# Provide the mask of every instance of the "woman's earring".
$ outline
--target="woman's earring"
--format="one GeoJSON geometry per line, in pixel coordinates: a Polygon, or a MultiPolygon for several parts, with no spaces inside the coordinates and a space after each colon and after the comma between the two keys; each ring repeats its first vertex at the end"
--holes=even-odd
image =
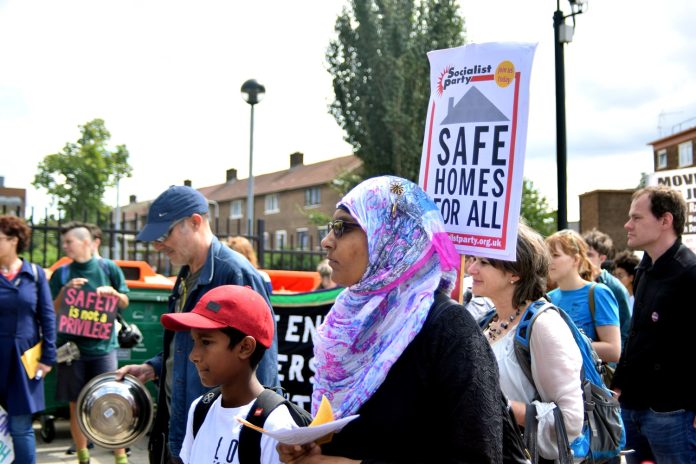
{"type": "Polygon", "coordinates": [[[510,280],[510,284],[514,284],[516,282],[514,280],[510,280]]]}

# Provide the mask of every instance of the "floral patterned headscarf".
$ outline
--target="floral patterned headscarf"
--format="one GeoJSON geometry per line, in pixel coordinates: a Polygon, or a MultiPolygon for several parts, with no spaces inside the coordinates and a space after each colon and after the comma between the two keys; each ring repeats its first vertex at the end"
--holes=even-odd
{"type": "Polygon", "coordinates": [[[314,350],[316,370],[312,407],[315,413],[323,395],[329,400],[337,418],[353,414],[370,398],[383,382],[392,366],[422,328],[434,299],[434,292],[439,288],[449,293],[453,288],[459,258],[446,232],[440,212],[419,186],[407,180],[391,176],[383,176],[366,180],[357,186],[340,201],[337,206],[346,209],[367,234],[369,262],[365,273],[358,283],[346,289],[339,295],[324,322],[318,329],[314,350]]]}

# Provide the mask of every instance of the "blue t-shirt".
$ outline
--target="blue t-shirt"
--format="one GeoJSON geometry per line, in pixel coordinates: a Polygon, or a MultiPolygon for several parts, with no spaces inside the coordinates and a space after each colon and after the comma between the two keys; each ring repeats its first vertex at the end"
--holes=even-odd
{"type": "Polygon", "coordinates": [[[584,286],[575,290],[561,290],[557,288],[549,292],[548,294],[553,304],[563,309],[570,316],[577,326],[580,329],[590,338],[594,341],[598,341],[595,326],[603,326],[610,325],[619,326],[619,321],[618,304],[611,290],[605,285],[599,283],[595,284],[594,292],[595,310],[595,322],[593,325],[589,304],[589,291],[592,284],[589,283],[584,286]]]}

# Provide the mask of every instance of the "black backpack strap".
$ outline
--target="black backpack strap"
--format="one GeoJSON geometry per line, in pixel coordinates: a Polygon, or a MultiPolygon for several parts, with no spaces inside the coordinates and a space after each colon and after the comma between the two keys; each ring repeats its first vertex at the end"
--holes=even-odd
{"type": "Polygon", "coordinates": [[[203,423],[208,412],[215,400],[220,396],[221,392],[220,387],[216,387],[205,394],[197,404],[194,410],[192,427],[194,440],[203,423]]]}
{"type": "MultiPolygon", "coordinates": [[[[265,389],[257,398],[247,416],[246,420],[256,426],[263,427],[269,415],[280,405],[285,404],[295,422],[299,425],[307,425],[311,420],[311,416],[307,412],[302,410],[284,397],[270,389],[265,389]]],[[[261,437],[261,433],[248,427],[242,427],[239,438],[239,460],[240,464],[259,464],[261,451],[260,447],[261,437]]]]}

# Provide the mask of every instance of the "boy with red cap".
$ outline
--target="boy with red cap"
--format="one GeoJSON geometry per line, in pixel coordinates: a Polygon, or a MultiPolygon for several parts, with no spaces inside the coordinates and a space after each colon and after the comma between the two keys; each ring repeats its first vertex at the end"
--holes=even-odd
{"type": "MultiPolygon", "coordinates": [[[[191,312],[163,314],[160,320],[165,328],[174,331],[191,331],[194,345],[189,357],[198,371],[202,384],[207,387],[219,386],[220,395],[215,396],[216,390],[205,394],[193,402],[189,410],[185,436],[179,456],[184,463],[213,462],[239,463],[241,425],[235,418],[239,416],[247,418],[258,397],[266,391],[255,375],[255,369],[266,350],[273,342],[274,324],[270,310],[263,297],[249,287],[233,285],[224,285],[211,290],[202,297],[191,312]],[[206,403],[203,422],[197,424],[197,405],[201,402],[206,403]]],[[[271,411],[262,426],[266,430],[289,429],[295,422],[285,403],[271,411]]],[[[260,463],[280,463],[276,447],[277,441],[264,434],[260,438],[260,463]]]]}

